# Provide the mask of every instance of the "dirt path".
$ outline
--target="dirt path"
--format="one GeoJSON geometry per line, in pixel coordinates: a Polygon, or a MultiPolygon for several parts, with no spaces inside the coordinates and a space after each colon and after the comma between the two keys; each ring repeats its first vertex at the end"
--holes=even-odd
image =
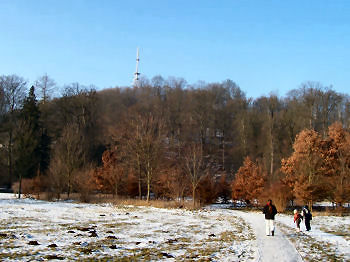
{"type": "Polygon", "coordinates": [[[256,235],[256,239],[257,243],[258,253],[257,261],[268,262],[278,261],[279,262],[303,261],[301,257],[297,251],[294,246],[284,235],[276,225],[275,230],[275,236],[266,236],[265,231],[265,222],[263,214],[259,213],[250,212],[234,211],[236,215],[240,216],[249,223],[250,223],[256,235]]]}

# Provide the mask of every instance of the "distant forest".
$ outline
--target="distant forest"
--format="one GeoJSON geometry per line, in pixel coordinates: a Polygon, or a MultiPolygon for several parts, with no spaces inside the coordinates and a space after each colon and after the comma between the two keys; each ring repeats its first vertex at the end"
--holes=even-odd
{"type": "Polygon", "coordinates": [[[50,198],[60,198],[61,194],[79,193],[83,200],[88,200],[91,194],[102,193],[128,198],[177,200],[192,199],[194,205],[234,199],[243,201],[250,205],[262,204],[267,198],[272,198],[282,209],[289,201],[296,200],[311,204],[316,201],[327,200],[342,205],[350,200],[350,99],[348,95],[339,93],[317,82],[303,82],[298,89],[292,90],[283,98],[273,94],[250,99],[233,80],[226,80],[220,83],[203,83],[189,86],[183,78],[163,78],[157,75],[150,80],[143,78],[137,87],[117,87],[99,91],[76,83],[62,87],[60,96],[53,96],[53,91],[58,89],[53,79],[46,75],[42,76],[30,87],[22,77],[14,75],[2,75],[0,81],[0,184],[4,188],[11,188],[24,194],[38,194],[45,191],[50,198]]]}

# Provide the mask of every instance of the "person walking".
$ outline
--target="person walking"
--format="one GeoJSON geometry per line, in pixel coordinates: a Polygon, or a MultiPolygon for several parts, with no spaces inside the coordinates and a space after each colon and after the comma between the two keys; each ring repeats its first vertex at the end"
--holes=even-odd
{"type": "Polygon", "coordinates": [[[294,223],[296,223],[297,232],[300,232],[300,225],[301,221],[303,218],[304,217],[300,214],[299,214],[297,209],[295,209],[294,212],[294,223]]]}
{"type": "Polygon", "coordinates": [[[269,236],[274,236],[275,226],[274,228],[274,223],[275,215],[277,214],[277,210],[275,206],[275,205],[272,204],[272,200],[270,198],[267,203],[263,209],[263,214],[265,214],[266,230],[266,235],[269,236]]]}
{"type": "Polygon", "coordinates": [[[306,230],[306,231],[310,231],[311,229],[310,221],[312,220],[312,215],[307,205],[305,205],[302,210],[302,212],[304,219],[306,230]]]}

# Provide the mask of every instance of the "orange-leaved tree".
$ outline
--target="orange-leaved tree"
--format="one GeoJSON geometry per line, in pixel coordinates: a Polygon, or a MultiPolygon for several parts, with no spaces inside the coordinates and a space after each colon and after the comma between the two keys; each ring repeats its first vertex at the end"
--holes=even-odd
{"type": "Polygon", "coordinates": [[[162,169],[160,173],[155,180],[154,186],[154,190],[157,196],[162,198],[178,200],[182,201],[184,196],[185,190],[188,184],[188,180],[185,174],[181,168],[176,165],[165,165],[162,169]]]}
{"type": "Polygon", "coordinates": [[[113,150],[106,150],[102,156],[102,160],[103,166],[97,170],[94,175],[97,189],[102,191],[111,193],[115,196],[118,196],[121,187],[126,178],[127,171],[121,160],[120,153],[118,156],[117,148],[113,150]]]}
{"type": "Polygon", "coordinates": [[[249,157],[246,157],[243,164],[236,173],[234,181],[232,183],[232,195],[233,199],[245,201],[248,205],[249,204],[254,201],[257,201],[260,195],[263,191],[266,177],[266,173],[258,164],[253,162],[249,157]]]}
{"type": "Polygon", "coordinates": [[[331,188],[330,200],[336,202],[340,206],[344,203],[350,200],[350,132],[346,130],[342,127],[341,123],[337,122],[330,126],[328,132],[328,136],[325,142],[327,146],[324,152],[325,168],[327,177],[330,185],[332,185],[331,188]]]}
{"type": "Polygon", "coordinates": [[[321,200],[326,196],[328,184],[326,182],[324,174],[325,173],[324,168],[323,154],[324,144],[319,134],[313,130],[305,129],[298,134],[293,145],[294,151],[290,157],[286,159],[282,159],[281,168],[282,172],[286,174],[285,179],[293,190],[293,192],[296,198],[308,203],[311,207],[314,201],[321,200]]]}

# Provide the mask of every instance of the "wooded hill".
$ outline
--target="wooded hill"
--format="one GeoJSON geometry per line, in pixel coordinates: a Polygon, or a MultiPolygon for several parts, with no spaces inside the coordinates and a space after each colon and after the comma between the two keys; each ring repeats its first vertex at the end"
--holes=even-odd
{"type": "Polygon", "coordinates": [[[0,184],[10,187],[14,185],[24,193],[48,192],[54,197],[59,197],[61,193],[79,192],[86,200],[91,193],[101,192],[113,194],[117,196],[171,199],[182,199],[188,195],[201,203],[208,203],[218,199],[240,199],[251,205],[270,197],[284,205],[287,201],[297,198],[306,203],[326,199],[340,204],[350,200],[350,143],[349,136],[350,114],[350,100],[348,95],[337,93],[331,88],[316,82],[306,82],[283,97],[272,94],[256,98],[248,98],[235,82],[228,80],[218,83],[201,83],[189,86],[184,79],[155,77],[150,80],[142,79],[138,87],[113,88],[97,91],[92,87],[85,87],[76,83],[64,87],[60,97],[51,98],[52,90],[57,88],[53,80],[46,75],[38,79],[28,92],[28,85],[20,76],[0,76],[0,184]]]}

